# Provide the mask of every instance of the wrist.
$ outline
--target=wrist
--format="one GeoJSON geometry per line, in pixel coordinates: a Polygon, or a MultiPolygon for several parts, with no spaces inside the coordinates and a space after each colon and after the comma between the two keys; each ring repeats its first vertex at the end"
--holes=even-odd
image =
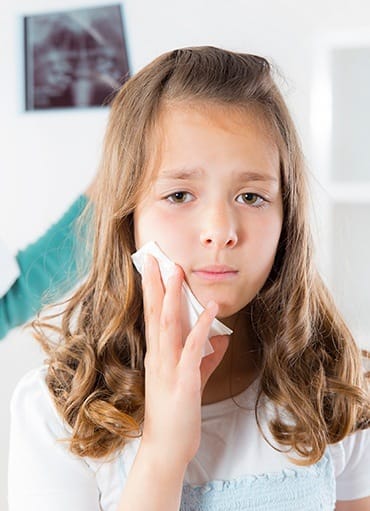
{"type": "Polygon", "coordinates": [[[183,480],[189,461],[174,453],[170,448],[164,447],[159,447],[142,438],[138,452],[137,457],[144,460],[146,465],[153,474],[153,470],[158,476],[160,475],[164,478],[169,477],[172,479],[177,478],[183,480]]]}

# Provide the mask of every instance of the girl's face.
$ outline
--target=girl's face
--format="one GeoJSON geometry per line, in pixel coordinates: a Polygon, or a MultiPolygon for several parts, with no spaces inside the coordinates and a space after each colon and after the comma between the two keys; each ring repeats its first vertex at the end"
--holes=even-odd
{"type": "Polygon", "coordinates": [[[180,104],[164,109],[160,118],[160,156],[151,188],[143,192],[134,214],[135,240],[137,249],[153,239],[167,255],[182,267],[191,290],[204,307],[211,298],[219,304],[219,318],[227,318],[246,306],[263,286],[272,268],[283,221],[278,148],[261,120],[253,113],[242,112],[221,106],[210,106],[204,109],[185,107],[180,104]]]}

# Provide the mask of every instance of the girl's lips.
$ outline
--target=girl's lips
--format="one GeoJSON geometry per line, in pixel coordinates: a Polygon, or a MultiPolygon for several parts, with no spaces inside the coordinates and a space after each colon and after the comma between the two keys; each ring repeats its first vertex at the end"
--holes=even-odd
{"type": "Polygon", "coordinates": [[[214,266],[209,266],[193,270],[193,273],[200,278],[206,280],[220,281],[234,278],[239,272],[233,268],[228,266],[218,265],[212,265],[214,266]]]}

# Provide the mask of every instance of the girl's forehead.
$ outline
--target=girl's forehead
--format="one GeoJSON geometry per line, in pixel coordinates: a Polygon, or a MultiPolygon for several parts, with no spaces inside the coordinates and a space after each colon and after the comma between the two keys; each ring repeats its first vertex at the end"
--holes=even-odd
{"type": "Polygon", "coordinates": [[[167,101],[162,102],[161,106],[158,112],[156,122],[156,131],[165,129],[169,120],[177,122],[181,122],[184,117],[190,117],[207,119],[210,125],[225,126],[229,131],[234,124],[235,129],[239,129],[247,124],[252,124],[257,126],[266,133],[266,135],[272,136],[271,122],[267,114],[261,106],[256,104],[226,104],[210,100],[206,101],[192,99],[187,101],[183,100],[167,101]]]}
{"type": "MultiPolygon", "coordinates": [[[[211,103],[196,103],[173,102],[163,105],[149,135],[148,153],[149,157],[146,171],[147,179],[152,182],[157,179],[161,172],[163,160],[167,162],[174,155],[174,160],[178,158],[185,167],[196,160],[198,151],[202,152],[203,147],[222,153],[224,140],[226,145],[231,140],[236,140],[236,151],[245,146],[244,154],[248,154],[248,147],[250,159],[259,154],[261,158],[267,161],[276,163],[276,167],[279,167],[279,147],[271,124],[262,113],[260,109],[253,106],[247,107],[236,105],[227,105],[211,103]],[[215,141],[212,136],[208,137],[209,133],[216,134],[215,141]],[[214,142],[219,142],[215,147],[211,147],[214,142]]],[[[234,157],[233,153],[229,151],[230,157],[234,157]]],[[[166,169],[167,175],[171,169],[166,169]]]]}

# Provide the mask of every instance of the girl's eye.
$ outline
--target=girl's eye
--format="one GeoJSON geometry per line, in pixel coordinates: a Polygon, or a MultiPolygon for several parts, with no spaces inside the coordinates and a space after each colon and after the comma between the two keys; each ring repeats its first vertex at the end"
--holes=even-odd
{"type": "Polygon", "coordinates": [[[254,193],[243,193],[238,196],[236,200],[241,203],[250,205],[256,207],[260,207],[264,205],[266,201],[261,196],[254,193]]]}
{"type": "Polygon", "coordinates": [[[178,204],[190,202],[191,201],[193,196],[188,192],[180,191],[171,194],[164,199],[167,199],[169,202],[174,203],[178,203],[178,204]]]}

